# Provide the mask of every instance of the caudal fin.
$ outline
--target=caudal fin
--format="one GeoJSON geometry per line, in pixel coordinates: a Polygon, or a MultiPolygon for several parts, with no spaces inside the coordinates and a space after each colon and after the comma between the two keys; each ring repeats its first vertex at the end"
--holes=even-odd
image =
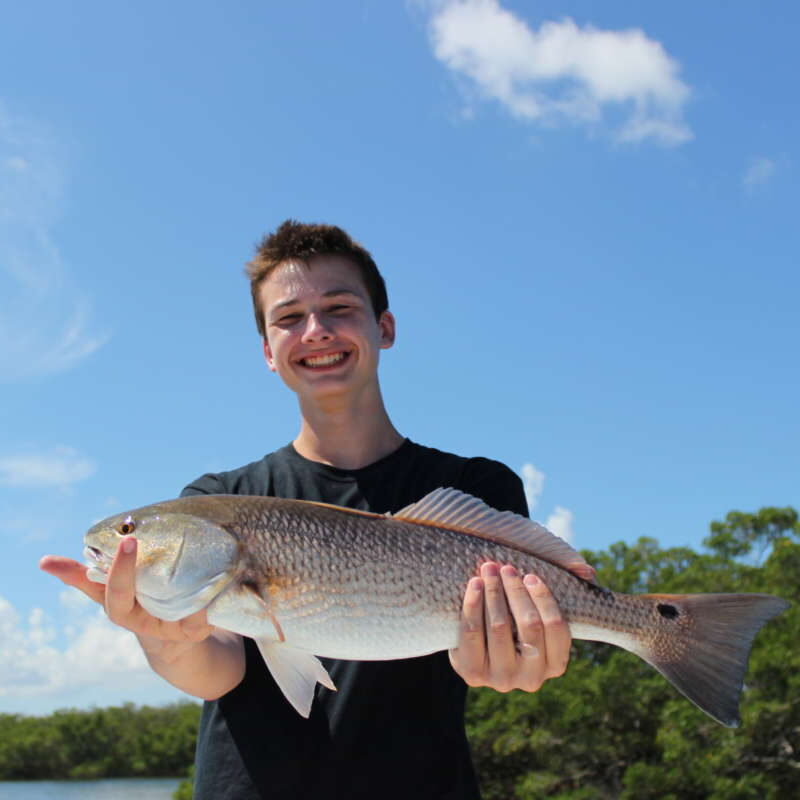
{"type": "Polygon", "coordinates": [[[753,638],[764,624],[789,606],[787,600],[764,594],[700,594],[696,595],[649,595],[657,602],[660,615],[675,624],[662,632],[648,653],[638,653],[662,674],[681,692],[702,710],[724,725],[735,728],[740,722],[738,705],[753,638]]]}

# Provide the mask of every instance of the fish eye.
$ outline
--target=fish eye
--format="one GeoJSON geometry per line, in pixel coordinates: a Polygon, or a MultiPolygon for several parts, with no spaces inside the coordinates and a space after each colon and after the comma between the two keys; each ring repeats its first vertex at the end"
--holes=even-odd
{"type": "Polygon", "coordinates": [[[117,528],[118,532],[122,535],[128,535],[134,532],[136,527],[134,522],[132,518],[128,517],[117,528]]]}

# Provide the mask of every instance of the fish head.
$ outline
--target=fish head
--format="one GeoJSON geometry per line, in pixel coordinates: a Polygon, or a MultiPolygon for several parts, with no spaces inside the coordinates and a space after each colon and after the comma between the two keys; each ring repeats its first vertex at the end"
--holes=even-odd
{"type": "Polygon", "coordinates": [[[137,599],[146,610],[159,618],[171,621],[180,619],[204,608],[232,581],[238,550],[237,540],[219,522],[172,507],[170,501],[133,511],[120,513],[95,524],[84,536],[84,555],[88,568],[87,577],[96,582],[105,583],[120,541],[125,536],[134,535],[138,542],[135,581],[137,599]]]}

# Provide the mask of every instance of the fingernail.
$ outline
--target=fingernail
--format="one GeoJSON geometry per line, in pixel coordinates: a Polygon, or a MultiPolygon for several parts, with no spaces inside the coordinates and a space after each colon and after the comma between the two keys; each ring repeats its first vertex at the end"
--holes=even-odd
{"type": "Polygon", "coordinates": [[[136,541],[135,537],[127,537],[123,539],[122,545],[122,549],[124,553],[130,554],[134,552],[136,548],[136,541]]]}
{"type": "Polygon", "coordinates": [[[510,565],[504,565],[501,569],[501,574],[510,577],[517,577],[519,574],[517,570],[514,566],[510,565]]]}
{"type": "Polygon", "coordinates": [[[492,562],[484,564],[481,570],[482,575],[486,577],[495,577],[499,576],[499,570],[498,565],[492,562]]]}
{"type": "Polygon", "coordinates": [[[523,579],[523,583],[527,586],[533,587],[539,585],[541,582],[539,578],[534,574],[526,574],[523,579]]]}
{"type": "Polygon", "coordinates": [[[484,586],[483,581],[480,577],[473,577],[469,582],[468,588],[474,591],[482,591],[484,586]]]}

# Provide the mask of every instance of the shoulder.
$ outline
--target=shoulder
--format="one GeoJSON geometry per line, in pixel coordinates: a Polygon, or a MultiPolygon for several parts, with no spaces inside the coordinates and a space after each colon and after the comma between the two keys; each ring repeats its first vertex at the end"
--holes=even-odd
{"type": "Polygon", "coordinates": [[[500,510],[510,510],[527,516],[528,510],[521,478],[505,464],[499,461],[484,457],[470,457],[458,455],[411,442],[422,469],[433,469],[444,482],[440,485],[447,485],[478,497],[491,506],[500,510]]]}
{"type": "Polygon", "coordinates": [[[203,474],[184,487],[180,496],[203,494],[239,494],[258,495],[269,494],[268,488],[271,483],[271,475],[280,468],[286,456],[284,447],[259,459],[232,470],[203,474]]]}

